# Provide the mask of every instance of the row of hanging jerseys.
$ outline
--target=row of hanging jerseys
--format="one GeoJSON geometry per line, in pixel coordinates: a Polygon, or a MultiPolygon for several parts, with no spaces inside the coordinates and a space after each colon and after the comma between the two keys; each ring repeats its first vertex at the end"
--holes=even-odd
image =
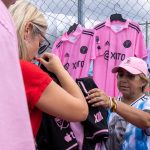
{"type": "Polygon", "coordinates": [[[60,59],[65,68],[75,80],[77,78],[87,77],[91,72],[91,68],[92,68],[92,76],[94,80],[100,89],[104,90],[108,95],[113,96],[118,96],[119,94],[117,87],[116,80],[116,75],[111,72],[112,68],[117,65],[126,58],[133,56],[141,58],[145,58],[147,55],[147,51],[142,32],[138,23],[133,21],[129,19],[123,20],[109,18],[103,22],[97,25],[92,29],[87,29],[78,24],[77,26],[73,25],[68,32],[66,32],[60,37],[56,40],[54,44],[52,49],[52,53],[54,53],[59,56],[60,59]],[[90,69],[91,63],[93,65],[90,69]]]}
{"type": "MultiPolygon", "coordinates": [[[[119,95],[116,84],[116,79],[115,75],[111,73],[112,68],[117,65],[126,58],[131,56],[135,56],[140,58],[144,58],[147,56],[147,52],[142,33],[139,24],[129,19],[120,19],[116,16],[112,16],[105,21],[97,25],[92,29],[87,29],[83,27],[79,24],[75,24],[66,32],[60,37],[56,40],[54,44],[52,49],[52,53],[54,53],[59,56],[60,59],[65,68],[70,74],[74,80],[81,78],[86,77],[90,75],[93,79],[99,88],[105,91],[108,95],[113,96],[117,96],[119,95]],[[91,73],[91,67],[92,69],[92,76],[91,73]]],[[[86,150],[102,150],[106,148],[101,145],[101,143],[97,141],[93,144],[94,142],[89,141],[84,144],[85,134],[85,124],[79,122],[75,123],[71,122],[70,125],[72,132],[67,132],[70,136],[68,137],[76,137],[77,143],[79,144],[78,149],[81,150],[85,149],[86,150]]],[[[89,139],[93,140],[96,134],[102,133],[103,129],[97,132],[93,131],[94,135],[89,139]]],[[[95,121],[99,120],[100,123],[99,117],[98,112],[95,116],[95,121]]],[[[72,145],[69,149],[74,149],[72,145]]],[[[89,114],[93,113],[91,110],[89,114]]],[[[94,121],[95,125],[98,123],[94,121]]],[[[102,119],[103,121],[106,117],[102,119]]]]}

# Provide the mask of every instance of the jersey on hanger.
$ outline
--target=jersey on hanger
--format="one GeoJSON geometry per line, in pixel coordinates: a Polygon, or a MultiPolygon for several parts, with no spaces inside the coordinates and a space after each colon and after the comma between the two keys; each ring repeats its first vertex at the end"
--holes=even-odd
{"type": "Polygon", "coordinates": [[[94,33],[93,30],[89,29],[85,29],[79,25],[78,26],[75,31],[69,34],[65,33],[61,36],[63,37],[58,38],[54,44],[53,48],[52,49],[52,53],[54,53],[59,56],[60,59],[65,68],[73,78],[74,79],[88,76],[88,72],[90,67],[90,63],[92,56],[92,52],[93,37],[94,33]]]}
{"type": "Polygon", "coordinates": [[[94,42],[95,56],[93,67],[93,77],[98,87],[105,91],[108,95],[113,96],[117,96],[118,92],[116,82],[116,75],[111,72],[112,68],[117,65],[126,58],[129,57],[133,56],[137,57],[142,58],[147,56],[147,53],[145,45],[143,36],[140,28],[138,24],[138,23],[132,21],[128,19],[124,22],[116,21],[111,22],[110,19],[109,19],[104,22],[98,25],[94,28],[95,30],[95,38],[94,42]]]}

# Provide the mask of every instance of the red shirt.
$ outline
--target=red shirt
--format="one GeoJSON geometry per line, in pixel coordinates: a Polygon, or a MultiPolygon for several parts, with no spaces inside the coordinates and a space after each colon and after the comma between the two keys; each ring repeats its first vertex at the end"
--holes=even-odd
{"type": "Polygon", "coordinates": [[[34,137],[36,136],[40,126],[42,118],[42,113],[39,109],[35,107],[35,105],[38,101],[43,92],[52,80],[49,76],[49,75],[42,71],[39,67],[34,64],[30,63],[32,62],[23,61],[25,60],[20,60],[21,67],[22,71],[25,88],[27,99],[30,116],[32,128],[34,136],[34,137]]]}

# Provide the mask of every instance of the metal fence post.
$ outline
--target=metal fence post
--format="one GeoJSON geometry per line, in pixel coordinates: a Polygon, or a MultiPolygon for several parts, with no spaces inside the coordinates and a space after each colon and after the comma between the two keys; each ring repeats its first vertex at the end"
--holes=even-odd
{"type": "Polygon", "coordinates": [[[149,45],[148,40],[148,22],[146,20],[146,31],[145,29],[146,35],[146,47],[148,47],[148,43],[149,45]]]}
{"type": "Polygon", "coordinates": [[[85,18],[83,10],[85,0],[78,0],[78,24],[82,24],[80,25],[85,26],[85,18]]]}

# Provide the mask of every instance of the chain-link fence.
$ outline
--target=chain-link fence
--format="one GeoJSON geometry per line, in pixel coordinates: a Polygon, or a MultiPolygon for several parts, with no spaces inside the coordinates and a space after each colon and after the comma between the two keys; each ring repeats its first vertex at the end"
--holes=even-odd
{"type": "Polygon", "coordinates": [[[123,18],[129,18],[139,23],[141,26],[145,39],[147,46],[150,42],[150,38],[149,40],[150,32],[150,0],[29,0],[31,1],[41,10],[42,10],[44,14],[47,19],[49,25],[48,32],[49,38],[51,43],[53,43],[57,37],[59,37],[63,32],[67,31],[70,26],[74,23],[79,23],[86,27],[87,28],[92,28],[97,24],[107,19],[111,14],[118,13],[122,14],[123,18]]]}

